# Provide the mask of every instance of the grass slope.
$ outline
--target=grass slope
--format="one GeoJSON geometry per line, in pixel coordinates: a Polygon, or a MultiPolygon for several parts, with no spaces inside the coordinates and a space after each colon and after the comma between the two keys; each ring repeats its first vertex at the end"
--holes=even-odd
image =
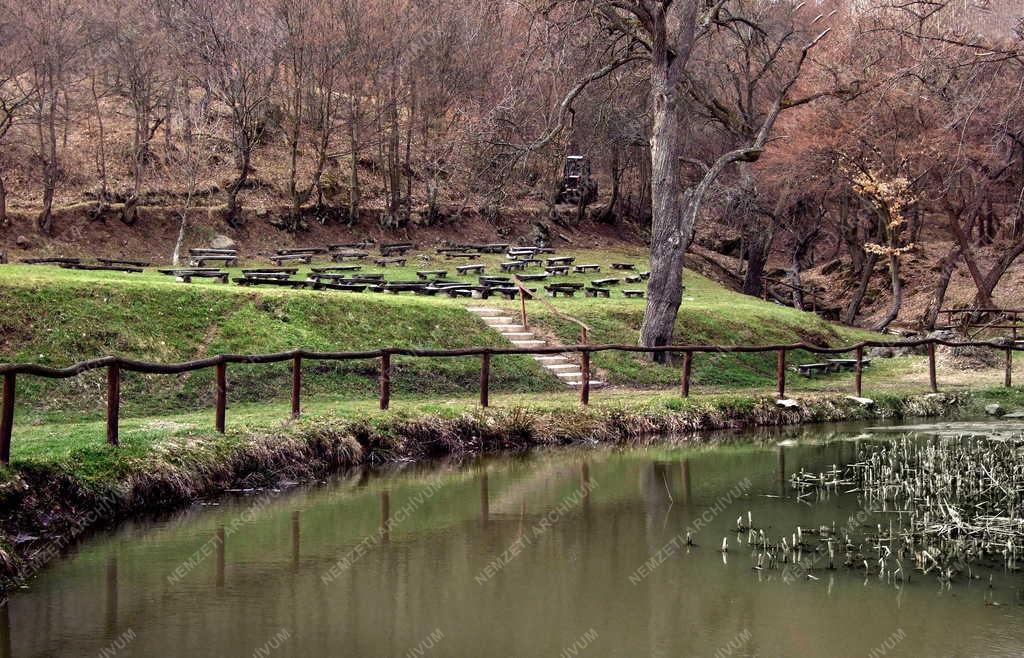
{"type": "MultiPolygon", "coordinates": [[[[62,365],[111,353],[165,363],[224,353],[260,353],[303,347],[321,350],[373,349],[384,346],[438,348],[508,345],[463,308],[478,301],[362,293],[298,291],[272,288],[253,289],[202,282],[185,285],[152,271],[141,274],[74,271],[51,267],[12,265],[0,267],[0,360],[62,365]]],[[[831,325],[814,316],[731,292],[695,274],[688,274],[686,295],[677,327],[677,342],[730,344],[804,340],[834,345],[867,335],[831,325]]],[[[27,376],[18,379],[19,424],[101,418],[105,391],[102,371],[57,383],[27,376]]],[[[208,411],[212,386],[212,371],[174,377],[125,374],[122,386],[123,414],[127,416],[208,411]]],[[[478,386],[478,359],[396,359],[393,385],[397,396],[419,398],[472,394],[478,386]]],[[[618,290],[628,285],[614,287],[612,299],[556,299],[555,306],[590,325],[592,343],[636,343],[645,300],[625,299],[618,290]]],[[[349,362],[307,365],[303,393],[309,400],[370,399],[376,394],[376,362],[349,362]]],[[[774,376],[774,355],[712,355],[695,360],[694,385],[770,386],[774,376]]],[[[229,367],[230,402],[236,404],[285,401],[290,390],[288,364],[229,367]]],[[[679,368],[650,365],[640,354],[601,353],[593,359],[603,377],[613,384],[632,387],[662,387],[676,384],[679,368]]],[[[565,389],[529,357],[500,357],[492,362],[492,389],[497,393],[536,393],[565,389]]],[[[529,303],[531,328],[565,344],[578,342],[578,328],[535,301],[529,303]]],[[[572,275],[558,280],[586,282],[598,277],[623,276],[610,270],[610,262],[628,261],[645,270],[647,263],[636,251],[576,252],[577,262],[604,265],[601,275],[572,275]]],[[[384,270],[390,280],[415,280],[415,269],[454,269],[454,264],[434,256],[434,263],[411,258],[414,266],[384,270]]],[[[488,299],[487,304],[502,307],[518,317],[518,302],[488,299]]],[[[483,260],[493,273],[502,257],[493,255],[483,260]]],[[[807,359],[805,355],[792,355],[793,362],[807,359]]]]}

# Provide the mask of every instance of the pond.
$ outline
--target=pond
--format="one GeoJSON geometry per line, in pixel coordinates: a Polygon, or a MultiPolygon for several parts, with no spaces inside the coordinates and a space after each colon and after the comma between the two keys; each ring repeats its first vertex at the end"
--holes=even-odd
{"type": "Polygon", "coordinates": [[[1024,652],[1022,576],[999,569],[946,584],[908,568],[909,582],[844,568],[829,570],[821,558],[800,568],[755,569],[754,552],[736,528],[738,520],[777,535],[857,519],[861,501],[854,492],[798,500],[788,478],[801,469],[818,473],[851,462],[867,444],[899,435],[867,432],[857,427],[819,427],[738,436],[718,447],[546,451],[461,462],[354,471],[327,482],[280,491],[240,493],[166,518],[129,523],[90,539],[53,564],[0,609],[0,656],[612,656],[1012,656],[1024,652]]]}

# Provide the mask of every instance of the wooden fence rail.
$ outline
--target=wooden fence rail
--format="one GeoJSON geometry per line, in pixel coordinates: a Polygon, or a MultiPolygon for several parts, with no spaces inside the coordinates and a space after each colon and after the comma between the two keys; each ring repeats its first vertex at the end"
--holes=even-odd
{"type": "Polygon", "coordinates": [[[381,410],[387,410],[390,404],[392,364],[393,357],[434,358],[479,357],[481,361],[480,384],[480,405],[489,406],[490,365],[493,356],[580,354],[582,377],[579,399],[583,405],[590,404],[591,354],[608,351],[654,354],[659,353],[683,354],[680,392],[684,397],[690,395],[690,382],[694,357],[698,354],[777,353],[776,392],[779,397],[786,395],[786,353],[799,350],[817,354],[834,354],[855,353],[855,386],[857,395],[861,397],[864,350],[869,347],[902,348],[926,347],[929,361],[929,379],[931,390],[938,391],[935,347],[980,347],[1005,351],[1005,387],[1012,386],[1013,351],[1024,351],[1024,344],[995,341],[948,341],[937,339],[922,339],[910,341],[864,341],[850,346],[826,347],[801,343],[767,345],[675,345],[655,347],[616,344],[539,347],[526,348],[502,347],[441,349],[386,348],[368,351],[338,352],[319,352],[301,349],[277,353],[254,355],[226,354],[188,362],[160,364],[112,356],[80,362],[64,368],[57,368],[35,364],[0,363],[0,374],[3,378],[2,401],[0,408],[0,464],[9,464],[14,417],[16,383],[18,374],[49,379],[68,379],[96,369],[107,369],[107,442],[117,446],[122,372],[171,375],[213,368],[216,374],[214,397],[216,431],[225,433],[229,364],[267,364],[291,362],[292,382],[291,414],[297,418],[301,412],[302,361],[338,361],[379,359],[379,401],[381,410]]]}

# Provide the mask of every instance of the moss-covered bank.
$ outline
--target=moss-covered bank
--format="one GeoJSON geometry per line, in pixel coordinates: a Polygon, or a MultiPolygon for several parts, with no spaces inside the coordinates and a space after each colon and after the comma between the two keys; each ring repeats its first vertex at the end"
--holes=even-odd
{"type": "Polygon", "coordinates": [[[321,417],[304,419],[273,430],[238,429],[225,435],[212,434],[169,439],[141,455],[103,446],[82,451],[70,462],[24,462],[6,470],[0,490],[0,528],[3,544],[0,554],[0,585],[9,588],[32,576],[45,562],[88,533],[131,516],[181,507],[232,488],[266,486],[281,482],[321,478],[350,467],[404,460],[419,460],[562,445],[641,445],[666,441],[702,441],[699,431],[760,426],[978,414],[994,400],[1008,406],[1024,404],[1024,390],[995,390],[928,395],[886,395],[867,408],[843,396],[817,396],[801,400],[799,408],[783,409],[770,398],[720,396],[701,399],[663,398],[656,403],[608,405],[539,410],[526,407],[466,410],[429,413],[393,413],[361,418],[321,417]]]}

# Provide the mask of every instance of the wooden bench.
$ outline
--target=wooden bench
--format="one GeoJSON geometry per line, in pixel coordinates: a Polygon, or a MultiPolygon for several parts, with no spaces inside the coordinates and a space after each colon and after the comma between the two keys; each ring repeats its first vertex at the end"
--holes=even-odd
{"type": "Polygon", "coordinates": [[[506,251],[510,246],[506,243],[492,243],[490,244],[484,245],[479,248],[479,251],[486,253],[498,254],[506,251]]]}
{"type": "Polygon", "coordinates": [[[619,270],[635,270],[636,268],[635,264],[629,263],[612,263],[611,265],[612,269],[619,270]]]}
{"type": "Polygon", "coordinates": [[[525,262],[517,261],[509,261],[501,263],[500,267],[502,271],[507,272],[517,271],[526,269],[527,265],[525,262]]]}
{"type": "Polygon", "coordinates": [[[219,270],[207,269],[162,269],[157,272],[167,275],[174,276],[178,282],[191,283],[193,278],[208,278],[215,279],[220,283],[228,283],[228,273],[219,270]]]}
{"type": "Polygon", "coordinates": [[[242,274],[247,275],[256,274],[254,275],[267,274],[287,274],[292,275],[297,274],[299,268],[289,267],[276,267],[274,268],[254,268],[242,269],[242,274]]]}
{"type": "Polygon", "coordinates": [[[473,287],[448,287],[441,290],[450,297],[454,298],[463,297],[472,297],[474,293],[473,287]]]}
{"type": "Polygon", "coordinates": [[[542,261],[536,258],[528,258],[526,259],[522,259],[516,262],[522,263],[526,267],[537,266],[541,265],[542,261]]]}
{"type": "Polygon", "coordinates": [[[272,279],[277,280],[286,280],[291,278],[292,274],[287,272],[275,272],[266,271],[262,272],[255,272],[243,273],[243,276],[250,278],[272,279]]]}
{"type": "Polygon", "coordinates": [[[584,264],[582,265],[577,265],[572,268],[575,273],[598,272],[602,271],[601,270],[601,266],[597,264],[584,264]]]}
{"type": "Polygon", "coordinates": [[[481,257],[481,253],[477,252],[453,252],[445,254],[445,258],[449,260],[461,259],[470,260],[477,260],[481,257]]]}
{"type": "Polygon", "coordinates": [[[460,274],[481,273],[485,271],[485,265],[481,264],[472,264],[470,265],[464,265],[456,267],[456,271],[460,274]]]}
{"type": "Polygon", "coordinates": [[[610,298],[610,292],[607,288],[591,287],[586,287],[586,296],[595,298],[599,297],[610,298]]]}
{"type": "MultiPolygon", "coordinates": [[[[825,361],[833,366],[838,370],[843,370],[852,371],[856,369],[857,361],[856,359],[826,359],[825,361]]],[[[867,358],[861,360],[862,367],[867,367],[871,364],[871,359],[867,358]]]]}
{"type": "Polygon", "coordinates": [[[347,259],[358,260],[363,260],[369,257],[368,252],[348,249],[343,250],[331,251],[329,254],[334,262],[342,262],[347,259]]]}
{"type": "Polygon", "coordinates": [[[645,290],[623,290],[623,295],[627,298],[644,298],[645,294],[645,290]]]}
{"type": "Polygon", "coordinates": [[[55,257],[53,258],[36,258],[22,259],[21,262],[25,264],[41,265],[79,264],[82,261],[78,258],[55,257]]]}
{"type": "Polygon", "coordinates": [[[291,248],[277,249],[275,253],[282,256],[293,255],[305,255],[307,254],[312,255],[325,253],[329,250],[319,247],[302,247],[298,248],[291,248]]]}
{"type": "Polygon", "coordinates": [[[208,262],[220,262],[223,266],[228,267],[237,265],[238,257],[237,250],[229,249],[196,248],[189,250],[190,265],[201,268],[208,262]]]}
{"type": "Polygon", "coordinates": [[[415,292],[428,286],[422,283],[402,282],[387,282],[382,285],[383,291],[393,294],[398,294],[402,292],[415,292]]]}
{"type": "Polygon", "coordinates": [[[538,274],[521,274],[517,277],[522,281],[542,281],[547,279],[549,275],[546,273],[541,274],[537,273],[538,274]]]}
{"type": "Polygon", "coordinates": [[[579,288],[575,286],[554,284],[550,285],[544,287],[550,297],[556,297],[560,294],[566,297],[573,297],[579,290],[579,288]]]}
{"type": "Polygon", "coordinates": [[[799,374],[809,378],[815,373],[821,372],[826,373],[832,372],[834,368],[833,364],[827,363],[817,363],[801,364],[797,366],[799,374]]]}
{"type": "MultiPolygon", "coordinates": [[[[490,293],[498,294],[510,300],[515,299],[519,293],[519,287],[508,287],[502,286],[500,287],[490,287],[481,295],[485,299],[490,293]]],[[[536,289],[527,288],[527,292],[531,294],[535,293],[536,289]]]]}
{"type": "Polygon", "coordinates": [[[566,265],[570,265],[575,262],[575,257],[549,257],[545,259],[545,264],[548,266],[566,265]]]}
{"type": "Polygon", "coordinates": [[[624,282],[630,284],[641,283],[642,279],[639,275],[628,275],[624,277],[624,282]]]}
{"type": "Polygon", "coordinates": [[[440,279],[446,277],[448,273],[447,270],[425,270],[421,271],[417,271],[416,274],[418,278],[423,280],[436,279],[440,279]]]}
{"type": "Polygon", "coordinates": [[[649,280],[651,275],[650,271],[644,271],[639,273],[639,277],[643,280],[645,281],[649,280]]]}
{"type": "Polygon", "coordinates": [[[137,260],[115,259],[97,258],[97,261],[101,264],[111,266],[125,266],[145,268],[151,266],[151,262],[137,260]]]}
{"type": "Polygon", "coordinates": [[[396,243],[392,244],[385,244],[380,247],[381,256],[404,255],[415,246],[411,243],[396,243]]]}
{"type": "Polygon", "coordinates": [[[312,283],[312,288],[315,290],[333,290],[351,292],[363,292],[367,289],[367,284],[340,283],[334,282],[316,281],[312,283]]]}
{"type": "Polygon", "coordinates": [[[328,251],[336,251],[350,249],[365,250],[371,247],[373,243],[365,240],[364,241],[352,243],[336,243],[328,244],[327,247],[328,251]]]}
{"type": "Polygon", "coordinates": [[[308,287],[309,283],[304,280],[281,279],[277,278],[259,277],[251,277],[245,276],[243,277],[235,277],[233,280],[236,284],[245,286],[262,285],[278,286],[299,289],[308,287]]]}
{"type": "Polygon", "coordinates": [[[405,258],[379,258],[374,260],[374,263],[379,266],[386,267],[389,265],[396,265],[402,267],[406,265],[407,259],[405,258]]]}
{"type": "Polygon", "coordinates": [[[570,267],[566,265],[567,266],[549,266],[545,267],[545,271],[551,276],[559,276],[568,275],[570,267]]]}
{"type": "Polygon", "coordinates": [[[315,273],[344,272],[355,272],[363,270],[361,265],[344,265],[342,266],[335,266],[311,268],[311,271],[315,273]]]}
{"type": "Polygon", "coordinates": [[[478,277],[479,283],[483,285],[509,285],[513,282],[510,277],[506,277],[490,275],[478,277]]]}
{"type": "Polygon", "coordinates": [[[620,283],[620,280],[617,278],[604,278],[604,279],[591,280],[591,285],[597,287],[605,287],[611,285],[616,285],[620,283]]]}
{"type": "Polygon", "coordinates": [[[283,255],[279,254],[270,256],[269,259],[277,265],[280,265],[285,262],[299,262],[307,264],[311,263],[313,254],[308,253],[306,254],[287,254],[283,255]]]}
{"type": "Polygon", "coordinates": [[[143,269],[137,267],[114,265],[94,265],[79,263],[60,263],[59,267],[66,269],[93,271],[112,271],[130,273],[142,273],[143,269]]]}

